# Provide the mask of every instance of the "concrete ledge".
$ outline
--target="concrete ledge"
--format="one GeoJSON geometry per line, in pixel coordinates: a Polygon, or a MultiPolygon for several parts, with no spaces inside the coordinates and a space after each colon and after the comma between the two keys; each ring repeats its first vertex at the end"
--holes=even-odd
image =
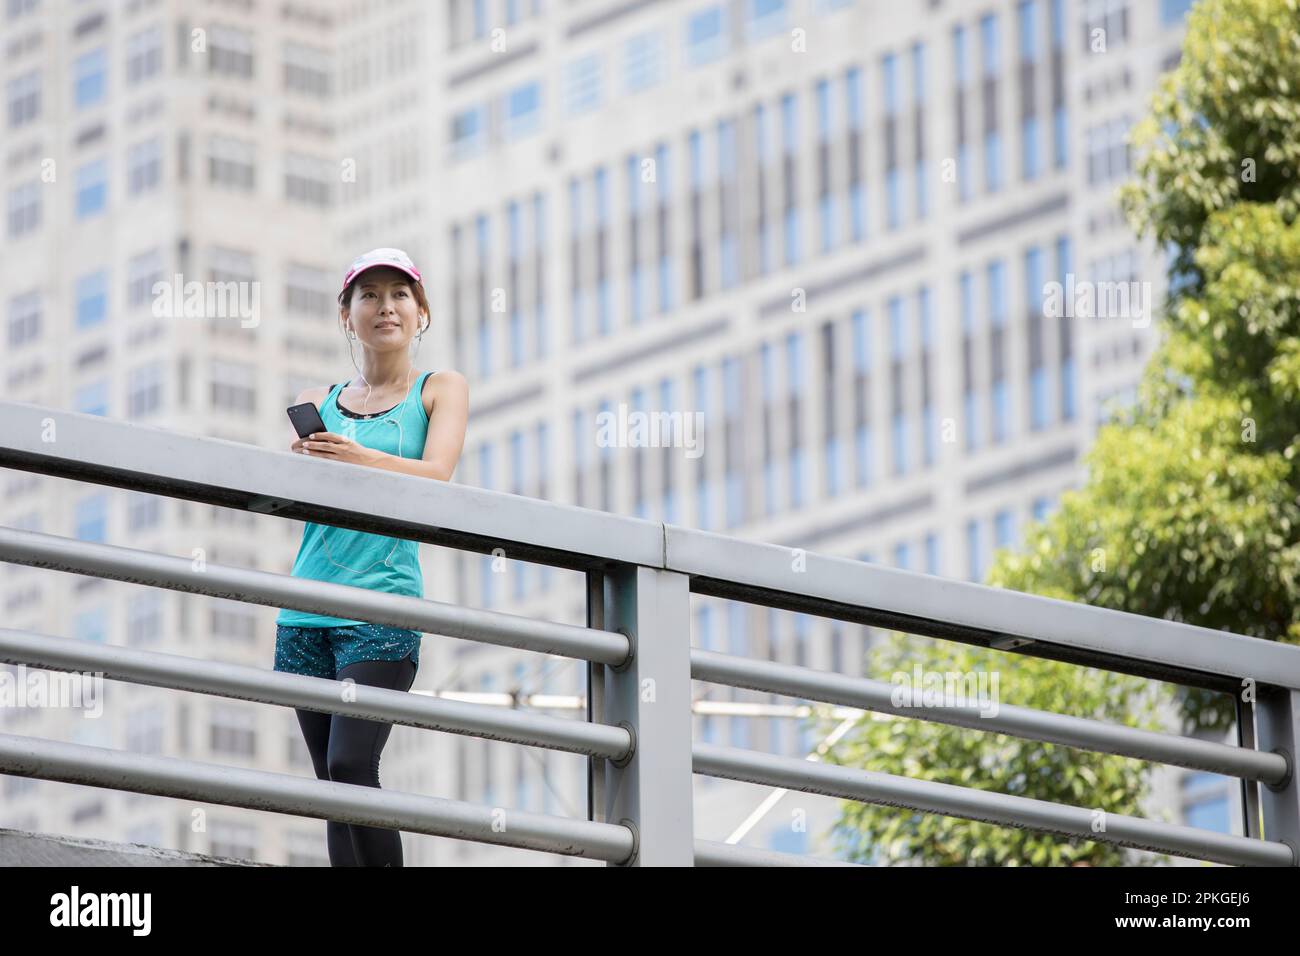
{"type": "Polygon", "coordinates": [[[243,860],[190,853],[142,845],[118,843],[60,835],[51,835],[0,828],[0,867],[27,866],[89,867],[154,866],[268,866],[273,865],[243,860]]]}

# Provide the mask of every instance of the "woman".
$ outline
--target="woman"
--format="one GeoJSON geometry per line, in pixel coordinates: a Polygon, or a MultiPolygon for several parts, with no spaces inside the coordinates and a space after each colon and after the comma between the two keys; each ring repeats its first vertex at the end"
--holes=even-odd
{"type": "MultiPolygon", "coordinates": [[[[296,401],[316,403],[327,431],[294,440],[290,450],[331,462],[347,462],[448,482],[463,450],[468,413],[468,385],[456,370],[418,373],[408,347],[414,338],[417,348],[430,323],[428,303],[418,270],[402,250],[380,247],[353,261],[338,298],[340,320],[358,377],[347,383],[306,389],[296,401]],[[362,362],[358,367],[354,347],[359,344],[362,362]]],[[[277,619],[275,670],[408,691],[415,678],[421,634],[415,631],[282,608],[277,619]]],[[[424,594],[417,542],[308,523],[291,573],[295,576],[420,597],[424,594]]],[[[386,723],[296,709],[317,778],[379,788],[379,757],[392,728],[386,723]]],[[[328,852],[332,866],[402,866],[402,847],[397,830],[327,823],[328,852]]]]}

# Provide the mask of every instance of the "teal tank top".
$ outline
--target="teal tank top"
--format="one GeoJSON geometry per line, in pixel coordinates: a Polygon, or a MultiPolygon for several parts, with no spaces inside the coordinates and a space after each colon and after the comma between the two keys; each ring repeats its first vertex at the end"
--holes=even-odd
{"type": "MultiPolygon", "coordinates": [[[[292,569],[291,576],[417,597],[424,597],[423,576],[419,561],[419,542],[411,541],[309,522],[305,526],[301,544],[292,569]]],[[[418,378],[403,402],[389,410],[365,416],[340,409],[337,399],[343,384],[333,385],[319,412],[328,431],[345,436],[369,448],[418,461],[423,455],[429,420],[421,398],[425,382],[432,371],[418,378]]],[[[345,619],[281,608],[275,624],[296,627],[336,627],[374,622],[345,619]]]]}

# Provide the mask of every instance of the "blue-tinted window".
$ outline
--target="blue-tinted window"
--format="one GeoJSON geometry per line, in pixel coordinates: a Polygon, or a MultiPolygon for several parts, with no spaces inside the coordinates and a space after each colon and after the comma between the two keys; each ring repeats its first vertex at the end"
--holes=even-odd
{"type": "Polygon", "coordinates": [[[75,286],[76,306],[76,325],[78,329],[91,327],[103,323],[107,317],[108,293],[108,279],[106,270],[99,270],[77,278],[75,286]]]}
{"type": "Polygon", "coordinates": [[[965,423],[965,446],[968,451],[977,448],[980,440],[979,425],[978,404],[975,391],[965,392],[963,399],[963,415],[965,423]]]}
{"type": "Polygon", "coordinates": [[[629,38],[625,44],[625,91],[630,94],[647,90],[659,84],[664,79],[664,41],[661,33],[656,31],[646,33],[629,38]]]}
{"type": "Polygon", "coordinates": [[[882,89],[884,101],[884,107],[886,115],[896,115],[900,109],[898,83],[898,67],[896,54],[886,54],[882,60],[882,89]]]}
{"type": "Polygon", "coordinates": [[[891,230],[896,229],[901,225],[902,211],[902,185],[900,169],[895,168],[887,171],[886,176],[886,205],[887,225],[891,230]]]}
{"type": "Polygon", "coordinates": [[[747,0],[748,30],[751,39],[760,39],[782,31],[785,27],[787,6],[786,0],[747,0]]]}
{"type": "MultiPolygon", "coordinates": [[[[803,337],[802,333],[797,332],[786,336],[787,374],[790,395],[802,400],[805,396],[803,337]]],[[[800,447],[791,449],[789,461],[790,507],[797,508],[803,506],[805,487],[805,467],[804,448],[800,447]]]]}
{"type": "MultiPolygon", "coordinates": [[[[709,400],[709,389],[708,366],[698,365],[693,369],[694,409],[707,424],[711,419],[711,404],[709,400]]],[[[696,526],[702,530],[709,530],[712,523],[708,475],[706,471],[698,470],[696,474],[696,526]]]]}
{"type": "Polygon", "coordinates": [[[1001,260],[993,260],[987,266],[987,276],[990,322],[995,327],[1005,326],[1007,315],[1007,301],[1005,281],[1005,263],[1001,260]]]}
{"type": "Polygon", "coordinates": [[[982,66],[983,76],[993,76],[999,71],[999,53],[997,23],[997,17],[993,13],[980,18],[980,27],[982,66]]]}
{"type": "Polygon", "coordinates": [[[845,71],[845,100],[847,124],[849,129],[861,130],[864,122],[863,107],[861,70],[856,67],[852,67],[845,71]]]}
{"type": "Polygon", "coordinates": [[[979,523],[975,518],[967,521],[966,529],[968,566],[968,579],[973,582],[980,583],[983,579],[983,557],[981,551],[982,547],[979,523]]]}
{"type": "Polygon", "coordinates": [[[596,109],[601,104],[601,73],[600,54],[594,53],[578,59],[569,64],[566,71],[566,90],[567,108],[570,115],[577,115],[596,109]]]}
{"type": "Polygon", "coordinates": [[[78,540],[93,542],[105,542],[106,536],[108,498],[106,494],[101,493],[81,499],[75,506],[75,536],[78,540]]]}
{"type": "MultiPolygon", "coordinates": [[[[781,116],[783,149],[786,154],[792,156],[797,153],[799,147],[797,103],[793,94],[785,94],[781,101],[781,116]]],[[[801,260],[799,219],[799,207],[796,201],[784,213],[784,244],[785,264],[789,266],[797,264],[801,260]]]]}
{"type": "Polygon", "coordinates": [[[75,399],[75,411],[80,413],[108,416],[108,383],[104,380],[77,388],[75,399]]]}
{"type": "Polygon", "coordinates": [[[106,613],[102,607],[76,614],[74,624],[74,637],[79,640],[91,641],[99,643],[106,643],[107,632],[106,613]]]}
{"type": "Polygon", "coordinates": [[[1036,0],[1023,0],[1018,4],[1017,11],[1019,47],[1020,58],[1022,62],[1035,62],[1038,58],[1037,13],[1036,0]]]}
{"type": "Polygon", "coordinates": [[[476,105],[455,113],[452,118],[452,128],[451,135],[453,155],[457,158],[468,156],[478,151],[486,144],[487,110],[483,105],[476,105]]]}
{"type": "Polygon", "coordinates": [[[76,173],[76,215],[79,220],[104,212],[107,198],[107,162],[101,158],[81,166],[76,173]]]}
{"type": "Polygon", "coordinates": [[[689,66],[698,66],[715,60],[726,52],[727,42],[724,8],[718,3],[690,16],[687,22],[686,38],[687,46],[687,61],[689,66]]]}
{"type": "Polygon", "coordinates": [[[1022,122],[1022,169],[1023,175],[1026,180],[1036,179],[1040,173],[1039,136],[1039,125],[1036,117],[1031,116],[1025,118],[1022,122]]]}
{"type": "Polygon", "coordinates": [[[967,32],[965,26],[957,25],[953,30],[954,81],[959,89],[964,89],[968,86],[970,78],[967,38],[967,32]]]}
{"type": "Polygon", "coordinates": [[[995,130],[986,133],[984,143],[985,181],[985,187],[987,192],[995,192],[1000,188],[1002,180],[1001,159],[1001,146],[999,133],[995,130]]]}
{"type": "Polygon", "coordinates": [[[890,337],[890,355],[892,359],[902,359],[906,348],[906,333],[903,301],[901,297],[895,296],[889,299],[887,306],[889,319],[890,337]]]}
{"type": "Polygon", "coordinates": [[[1054,165],[1058,168],[1064,168],[1068,162],[1068,136],[1067,113],[1066,107],[1062,105],[1055,109],[1053,115],[1053,151],[1054,165]]]}
{"type": "Polygon", "coordinates": [[[1015,530],[1013,513],[1008,510],[1001,510],[995,514],[995,547],[1000,548],[1011,547],[1014,543],[1015,530]]]}
{"type": "MultiPolygon", "coordinates": [[[[725,183],[735,183],[737,178],[736,157],[736,125],[734,120],[719,121],[717,128],[719,177],[725,183]]],[[[725,289],[735,286],[739,281],[738,237],[733,224],[720,235],[719,257],[721,287],[725,289]]]]}
{"type": "Polygon", "coordinates": [[[107,55],[105,49],[100,47],[78,56],[74,63],[74,85],[75,105],[80,109],[103,101],[105,94],[107,63],[107,55]]]}
{"type": "Polygon", "coordinates": [[[515,138],[540,130],[541,103],[541,84],[535,81],[515,88],[508,94],[506,112],[506,134],[508,138],[515,138]]]}
{"type": "Polygon", "coordinates": [[[925,573],[936,576],[940,574],[940,547],[939,536],[932,532],[926,535],[925,542],[925,558],[926,564],[925,573]]]}

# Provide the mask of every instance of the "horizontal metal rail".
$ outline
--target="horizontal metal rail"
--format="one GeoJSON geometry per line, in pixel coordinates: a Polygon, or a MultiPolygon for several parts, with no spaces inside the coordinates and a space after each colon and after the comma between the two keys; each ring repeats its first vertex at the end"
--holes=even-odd
{"type": "Polygon", "coordinates": [[[855,867],[861,864],[786,853],[764,849],[696,839],[694,844],[695,866],[832,866],[855,867]]]}
{"type": "Polygon", "coordinates": [[[629,859],[635,851],[635,833],[627,826],[572,819],[292,775],[141,754],[0,733],[0,773],[337,821],[353,825],[373,826],[620,863],[629,859]]]}
{"type": "Polygon", "coordinates": [[[1082,749],[1125,756],[1281,785],[1291,773],[1286,755],[1272,752],[1265,753],[1221,743],[1109,724],[1100,721],[999,703],[996,716],[981,716],[980,705],[929,707],[896,706],[892,700],[894,684],[775,662],[756,660],[695,649],[691,653],[691,672],[694,679],[731,686],[854,707],[865,710],[1065,745],[1082,749]]]}
{"type": "Polygon", "coordinates": [[[902,570],[765,543],[744,541],[718,534],[665,525],[665,567],[690,576],[692,592],[967,643],[1229,693],[1240,693],[1244,680],[1300,690],[1300,647],[1193,625],[902,570]]]}
{"type": "Polygon", "coordinates": [[[364,621],[617,666],[627,661],[631,645],[625,634],[492,611],[475,609],[414,597],[260,571],[207,563],[197,570],[190,559],[0,526],[0,560],[9,562],[269,606],[282,607],[364,621]]]}
{"type": "Polygon", "coordinates": [[[568,752],[620,761],[632,751],[632,737],[627,728],[503,709],[486,705],[442,700],[396,690],[282,672],[233,663],[218,662],[9,629],[0,629],[0,661],[57,670],[100,673],[109,679],[398,724],[568,752]]]}
{"type": "Polygon", "coordinates": [[[1085,808],[931,781],[915,780],[893,775],[713,745],[696,743],[693,748],[693,772],[880,805],[892,806],[1044,832],[1235,865],[1295,866],[1297,861],[1289,845],[1103,812],[1105,807],[1085,808]]]}

